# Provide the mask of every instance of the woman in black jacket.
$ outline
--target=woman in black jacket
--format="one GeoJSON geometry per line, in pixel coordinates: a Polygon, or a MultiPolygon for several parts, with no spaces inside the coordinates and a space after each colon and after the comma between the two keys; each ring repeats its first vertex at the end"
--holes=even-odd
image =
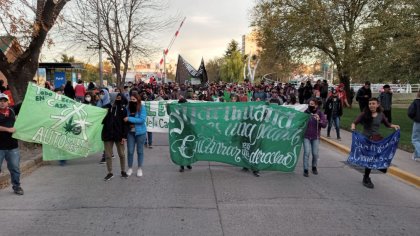
{"type": "Polygon", "coordinates": [[[115,143],[120,160],[121,172],[121,177],[128,178],[128,176],[125,171],[125,147],[124,143],[126,142],[128,129],[127,125],[124,121],[124,118],[127,117],[127,110],[123,104],[122,98],[123,94],[119,93],[117,95],[113,105],[112,105],[103,121],[102,140],[104,143],[105,151],[105,155],[108,173],[104,180],[107,181],[113,178],[112,167],[112,159],[113,147],[115,143]]]}

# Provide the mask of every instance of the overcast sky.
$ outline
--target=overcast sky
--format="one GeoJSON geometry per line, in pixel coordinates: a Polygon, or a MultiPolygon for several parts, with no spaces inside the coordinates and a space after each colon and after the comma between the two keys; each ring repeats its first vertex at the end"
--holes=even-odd
{"type": "MultiPolygon", "coordinates": [[[[175,1],[170,1],[171,9],[178,11],[180,15],[188,17],[187,18],[168,57],[176,59],[179,53],[195,67],[198,67],[202,56],[207,61],[217,56],[222,56],[229,42],[234,39],[241,43],[241,36],[249,32],[250,19],[249,14],[253,5],[254,0],[216,0],[210,1],[198,0],[179,0],[175,1]]],[[[174,29],[169,30],[166,41],[168,41],[163,43],[166,47],[179,24],[177,24],[174,29]]]]}
{"type": "MultiPolygon", "coordinates": [[[[255,0],[214,0],[210,1],[200,0],[168,0],[170,5],[168,11],[169,15],[179,15],[181,19],[184,15],[187,18],[179,34],[168,55],[168,60],[172,59],[177,60],[179,53],[195,67],[198,67],[202,57],[207,61],[217,56],[222,56],[230,40],[234,39],[241,43],[241,36],[249,32],[250,19],[249,15],[255,0]]],[[[57,44],[55,47],[49,50],[43,50],[42,61],[51,61],[55,58],[59,60],[61,54],[65,53],[78,59],[80,58],[90,63],[97,63],[96,57],[82,58],[76,54],[71,50],[66,50],[66,46],[57,44]]],[[[156,43],[162,50],[167,47],[180,24],[181,20],[160,34],[156,43]]],[[[152,61],[159,63],[161,56],[157,55],[152,61]]]]}

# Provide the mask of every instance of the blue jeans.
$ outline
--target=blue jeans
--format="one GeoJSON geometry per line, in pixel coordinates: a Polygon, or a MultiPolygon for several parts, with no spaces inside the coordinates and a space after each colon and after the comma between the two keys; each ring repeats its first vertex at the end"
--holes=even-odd
{"type": "Polygon", "coordinates": [[[335,131],[336,129],[337,138],[340,138],[340,117],[338,116],[334,117],[329,117],[328,123],[327,134],[329,136],[330,136],[330,132],[332,127],[333,122],[334,123],[335,131]]]}
{"type": "Polygon", "coordinates": [[[151,146],[153,142],[151,141],[153,141],[153,137],[152,132],[147,132],[147,139],[145,138],[144,142],[145,146],[147,143],[150,147],[151,146]]]}
{"type": "Polygon", "coordinates": [[[7,163],[7,167],[10,173],[11,177],[11,181],[14,188],[16,187],[20,187],[20,171],[19,167],[20,159],[19,149],[17,147],[16,149],[6,150],[0,150],[0,163],[2,163],[4,158],[5,159],[7,163]]]}
{"type": "Polygon", "coordinates": [[[146,141],[146,134],[136,136],[134,132],[129,132],[127,136],[127,143],[128,159],[128,167],[132,169],[133,163],[134,150],[136,146],[137,148],[138,167],[140,167],[143,165],[144,155],[144,151],[143,153],[144,146],[143,146],[146,141]]]}
{"type": "Polygon", "coordinates": [[[420,158],[420,124],[419,122],[415,122],[413,123],[412,138],[412,143],[415,149],[414,156],[416,158],[420,158]]]}
{"type": "Polygon", "coordinates": [[[317,167],[317,163],[319,155],[319,139],[310,140],[306,138],[304,140],[304,151],[303,162],[304,170],[308,170],[309,165],[308,164],[309,159],[310,151],[312,151],[312,167],[317,167]]]}

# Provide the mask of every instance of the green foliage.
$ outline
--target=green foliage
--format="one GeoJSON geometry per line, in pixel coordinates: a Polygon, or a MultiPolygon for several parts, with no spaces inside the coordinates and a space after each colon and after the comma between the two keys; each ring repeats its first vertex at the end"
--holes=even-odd
{"type": "Polygon", "coordinates": [[[231,57],[235,52],[239,52],[238,42],[234,41],[236,40],[231,40],[225,53],[225,57],[231,57]]]}
{"type": "Polygon", "coordinates": [[[362,81],[367,79],[380,82],[384,81],[409,80],[413,82],[418,82],[420,77],[420,43],[419,39],[420,33],[420,6],[417,0],[386,0],[382,1],[336,0],[317,1],[311,0],[258,0],[253,12],[253,25],[257,26],[260,31],[259,42],[264,54],[270,55],[275,60],[275,54],[280,55],[288,60],[301,60],[316,53],[322,52],[336,65],[340,81],[345,83],[347,91],[350,77],[355,81],[362,81]]]}
{"type": "Polygon", "coordinates": [[[206,64],[206,69],[209,81],[213,82],[217,82],[221,80],[221,75],[220,77],[221,72],[221,68],[224,60],[222,59],[224,58],[217,58],[216,56],[216,58],[209,60],[206,64]]]}
{"type": "Polygon", "coordinates": [[[243,73],[244,65],[243,58],[240,52],[238,51],[233,51],[231,55],[229,56],[225,56],[224,59],[220,72],[220,76],[223,81],[230,82],[238,82],[242,80],[243,78],[243,73]]]}
{"type": "Polygon", "coordinates": [[[62,54],[61,57],[61,62],[64,63],[72,63],[76,62],[74,56],[69,57],[67,54],[62,54]]]}
{"type": "Polygon", "coordinates": [[[420,6],[417,1],[411,0],[405,0],[396,2],[400,3],[392,5],[378,13],[377,24],[361,31],[365,40],[362,41],[363,49],[360,53],[360,57],[359,64],[355,71],[354,76],[362,79],[367,77],[372,81],[381,82],[406,83],[404,82],[419,83],[420,79],[420,6]]]}

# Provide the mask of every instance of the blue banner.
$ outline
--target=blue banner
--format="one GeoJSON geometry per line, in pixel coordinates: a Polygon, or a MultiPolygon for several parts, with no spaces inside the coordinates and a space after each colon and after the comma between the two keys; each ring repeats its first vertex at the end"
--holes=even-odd
{"type": "Polygon", "coordinates": [[[55,72],[54,75],[54,86],[55,88],[59,88],[64,85],[65,85],[66,81],[65,74],[65,72],[55,72]]]}
{"type": "Polygon", "coordinates": [[[356,132],[352,132],[352,142],[351,151],[349,156],[347,162],[353,165],[370,168],[371,169],[385,169],[389,167],[397,149],[400,138],[400,131],[398,130],[386,138],[382,140],[378,141],[371,141],[365,136],[360,133],[356,132]]]}

